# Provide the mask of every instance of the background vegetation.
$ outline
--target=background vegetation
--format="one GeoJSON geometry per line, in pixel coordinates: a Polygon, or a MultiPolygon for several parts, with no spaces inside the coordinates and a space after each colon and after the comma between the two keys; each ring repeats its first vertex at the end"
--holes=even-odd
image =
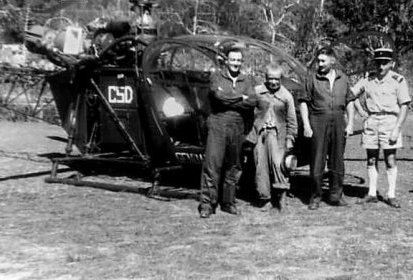
{"type": "MultiPolygon", "coordinates": [[[[305,63],[310,61],[314,51],[321,43],[359,32],[368,31],[379,31],[388,34],[395,42],[395,46],[399,56],[401,70],[405,75],[412,76],[408,60],[413,49],[413,1],[406,0],[266,0],[163,0],[157,2],[161,5],[155,10],[154,15],[162,22],[167,22],[160,29],[171,36],[180,33],[224,33],[244,35],[267,41],[281,46],[293,56],[305,63]]],[[[24,30],[27,25],[38,24],[45,24],[50,17],[66,17],[82,25],[98,17],[114,18],[118,20],[133,19],[135,15],[130,11],[131,3],[127,0],[49,0],[45,1],[37,0],[0,0],[0,25],[4,30],[7,37],[14,41],[23,41],[24,30]]]]}

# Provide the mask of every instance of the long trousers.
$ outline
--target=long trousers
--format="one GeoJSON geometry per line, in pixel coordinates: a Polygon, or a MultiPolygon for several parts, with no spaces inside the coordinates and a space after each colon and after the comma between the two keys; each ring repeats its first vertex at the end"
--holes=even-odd
{"type": "Polygon", "coordinates": [[[341,198],[343,190],[344,164],[345,132],[345,121],[343,112],[333,112],[328,114],[320,114],[310,115],[310,124],[313,131],[313,135],[311,139],[310,175],[312,179],[311,199],[321,199],[322,193],[322,186],[323,174],[325,170],[326,159],[327,160],[329,172],[329,179],[330,201],[336,201],[341,198]]]}
{"type": "Polygon", "coordinates": [[[228,206],[235,204],[235,197],[236,189],[241,173],[241,151],[244,138],[244,121],[241,117],[237,116],[223,114],[221,115],[211,115],[208,120],[208,134],[206,148],[205,158],[202,169],[201,178],[201,192],[199,209],[208,208],[215,208],[218,203],[228,206]],[[222,198],[218,195],[222,189],[222,198]]]}
{"type": "Polygon", "coordinates": [[[288,179],[282,171],[282,162],[285,150],[284,147],[280,146],[276,129],[268,129],[270,130],[265,130],[260,133],[254,150],[254,156],[256,167],[256,176],[255,178],[258,195],[260,199],[271,199],[271,188],[282,189],[289,189],[288,179]]]}

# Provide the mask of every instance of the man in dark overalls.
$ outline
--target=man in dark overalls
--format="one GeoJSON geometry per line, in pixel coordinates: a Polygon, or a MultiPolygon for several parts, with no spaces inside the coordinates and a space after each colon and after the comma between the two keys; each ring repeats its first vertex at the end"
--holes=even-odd
{"type": "Polygon", "coordinates": [[[253,84],[250,78],[240,72],[243,59],[243,55],[241,49],[233,48],[227,52],[227,67],[221,71],[217,71],[211,75],[211,90],[210,94],[211,108],[211,113],[208,119],[208,134],[205,157],[201,177],[201,190],[200,203],[198,208],[201,218],[209,218],[219,203],[221,204],[221,210],[231,214],[239,214],[235,204],[235,197],[236,187],[241,174],[241,150],[245,137],[244,121],[248,115],[252,113],[255,103],[253,84]],[[222,185],[222,197],[218,197],[219,190],[222,185]]]}
{"type": "Polygon", "coordinates": [[[310,203],[308,208],[313,211],[319,207],[322,196],[322,184],[323,174],[325,170],[326,159],[328,158],[329,180],[329,204],[336,206],[348,206],[347,202],[342,197],[343,189],[344,167],[344,159],[343,159],[346,137],[352,133],[352,123],[346,125],[345,112],[346,110],[349,117],[350,122],[353,121],[354,110],[353,103],[355,97],[350,90],[350,85],[348,77],[341,71],[333,67],[335,63],[335,58],[333,49],[329,47],[323,47],[317,53],[317,71],[307,77],[306,86],[305,90],[298,100],[300,104],[300,111],[304,128],[304,136],[311,138],[311,146],[310,175],[312,179],[312,183],[310,203]]]}

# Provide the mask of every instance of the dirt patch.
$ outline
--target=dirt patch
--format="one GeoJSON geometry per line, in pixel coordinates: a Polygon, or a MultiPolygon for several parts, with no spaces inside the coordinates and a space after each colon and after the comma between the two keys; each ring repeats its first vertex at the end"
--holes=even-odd
{"type": "MultiPolygon", "coordinates": [[[[196,210],[198,202],[193,199],[172,199],[168,201],[158,201],[139,194],[43,183],[51,164],[45,154],[63,152],[65,143],[55,140],[66,137],[59,127],[42,124],[0,122],[0,250],[0,279],[413,279],[413,217],[413,181],[411,173],[413,169],[411,148],[407,146],[400,154],[405,160],[399,161],[399,180],[397,193],[402,205],[401,210],[393,210],[383,203],[365,206],[355,204],[357,196],[345,197],[351,204],[349,208],[333,208],[323,203],[318,211],[310,212],[301,200],[295,197],[288,197],[288,208],[284,213],[272,212],[263,212],[243,200],[237,201],[243,215],[235,217],[219,211],[209,220],[200,220],[196,210]]],[[[365,178],[365,156],[356,136],[348,142],[346,166],[347,172],[365,178]]],[[[117,183],[121,180],[125,183],[143,188],[148,187],[150,183],[143,181],[109,177],[103,179],[117,183]]],[[[387,185],[384,175],[384,166],[381,164],[379,190],[385,193],[387,185]]],[[[409,126],[413,126],[413,121],[409,120],[409,126]]],[[[304,183],[298,187],[306,188],[304,183]]]]}

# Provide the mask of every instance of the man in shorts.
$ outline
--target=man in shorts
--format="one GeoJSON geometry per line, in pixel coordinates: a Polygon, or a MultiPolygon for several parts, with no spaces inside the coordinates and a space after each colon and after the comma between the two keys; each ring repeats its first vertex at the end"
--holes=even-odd
{"type": "Polygon", "coordinates": [[[376,65],[376,71],[359,81],[352,89],[353,93],[361,99],[368,117],[364,122],[364,128],[362,138],[362,146],[367,150],[367,167],[369,182],[369,191],[367,196],[359,202],[364,203],[374,203],[378,202],[377,191],[378,167],[379,150],[383,150],[386,167],[388,186],[388,190],[385,202],[390,206],[396,208],[400,208],[400,204],[395,197],[395,193],[397,176],[396,155],[396,150],[402,147],[402,136],[401,132],[403,124],[406,118],[409,104],[411,100],[409,95],[407,82],[403,76],[393,71],[394,62],[392,49],[381,48],[374,51],[374,61],[376,65]]]}

